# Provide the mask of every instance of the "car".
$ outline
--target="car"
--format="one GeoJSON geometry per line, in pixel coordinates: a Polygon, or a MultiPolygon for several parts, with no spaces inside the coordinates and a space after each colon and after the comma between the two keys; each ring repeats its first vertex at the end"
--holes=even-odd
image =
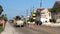
{"type": "Polygon", "coordinates": [[[9,23],[13,23],[15,21],[13,20],[9,20],[9,23]]]}

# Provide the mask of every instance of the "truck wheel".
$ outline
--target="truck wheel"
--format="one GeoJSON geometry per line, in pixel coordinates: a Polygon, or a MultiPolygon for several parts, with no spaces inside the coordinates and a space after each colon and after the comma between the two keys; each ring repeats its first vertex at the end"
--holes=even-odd
{"type": "Polygon", "coordinates": [[[21,25],[21,27],[24,27],[24,25],[21,25]]]}

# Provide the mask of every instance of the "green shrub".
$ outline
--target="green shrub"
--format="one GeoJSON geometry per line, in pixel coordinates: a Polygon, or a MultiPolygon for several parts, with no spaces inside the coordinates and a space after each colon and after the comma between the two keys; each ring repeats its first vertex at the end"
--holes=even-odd
{"type": "Polygon", "coordinates": [[[0,27],[0,34],[4,29],[4,27],[3,29],[1,25],[0,27]]]}

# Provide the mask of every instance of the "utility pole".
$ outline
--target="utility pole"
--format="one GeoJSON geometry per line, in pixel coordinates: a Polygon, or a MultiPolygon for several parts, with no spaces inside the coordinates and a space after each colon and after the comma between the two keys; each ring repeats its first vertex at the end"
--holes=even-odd
{"type": "Polygon", "coordinates": [[[26,23],[27,25],[27,21],[28,17],[27,19],[28,13],[28,9],[26,9],[26,23]]]}
{"type": "MultiPolygon", "coordinates": [[[[40,10],[42,7],[42,0],[40,0],[40,10]]],[[[40,20],[41,16],[41,11],[39,11],[40,13],[39,19],[37,20],[40,20]]]]}
{"type": "Polygon", "coordinates": [[[33,13],[34,11],[34,4],[33,6],[33,13]]]}
{"type": "Polygon", "coordinates": [[[28,15],[28,10],[26,8],[26,18],[28,15]]]}
{"type": "Polygon", "coordinates": [[[30,11],[31,15],[30,13],[31,16],[34,11],[34,7],[33,5],[31,9],[30,7],[30,11]]]}
{"type": "Polygon", "coordinates": [[[42,8],[42,0],[40,0],[40,8],[42,8]]]}
{"type": "Polygon", "coordinates": [[[30,8],[30,18],[32,14],[32,8],[30,8]]]}
{"type": "Polygon", "coordinates": [[[26,16],[28,16],[28,10],[26,10],[26,16]]]}

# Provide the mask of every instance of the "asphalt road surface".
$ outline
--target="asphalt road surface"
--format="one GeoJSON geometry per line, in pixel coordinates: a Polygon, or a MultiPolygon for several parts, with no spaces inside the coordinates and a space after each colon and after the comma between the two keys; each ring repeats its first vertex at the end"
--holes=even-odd
{"type": "Polygon", "coordinates": [[[16,31],[20,33],[21,34],[53,34],[51,33],[40,30],[42,31],[38,30],[40,31],[38,31],[25,27],[14,27],[16,31]]]}
{"type": "Polygon", "coordinates": [[[21,33],[22,34],[52,34],[44,31],[37,31],[24,27],[20,28],[15,28],[17,32],[21,33]]]}
{"type": "Polygon", "coordinates": [[[12,25],[11,25],[16,31],[17,32],[20,34],[60,34],[60,27],[56,28],[54,28],[43,26],[40,27],[39,31],[34,30],[27,27],[15,27],[12,25]]]}

